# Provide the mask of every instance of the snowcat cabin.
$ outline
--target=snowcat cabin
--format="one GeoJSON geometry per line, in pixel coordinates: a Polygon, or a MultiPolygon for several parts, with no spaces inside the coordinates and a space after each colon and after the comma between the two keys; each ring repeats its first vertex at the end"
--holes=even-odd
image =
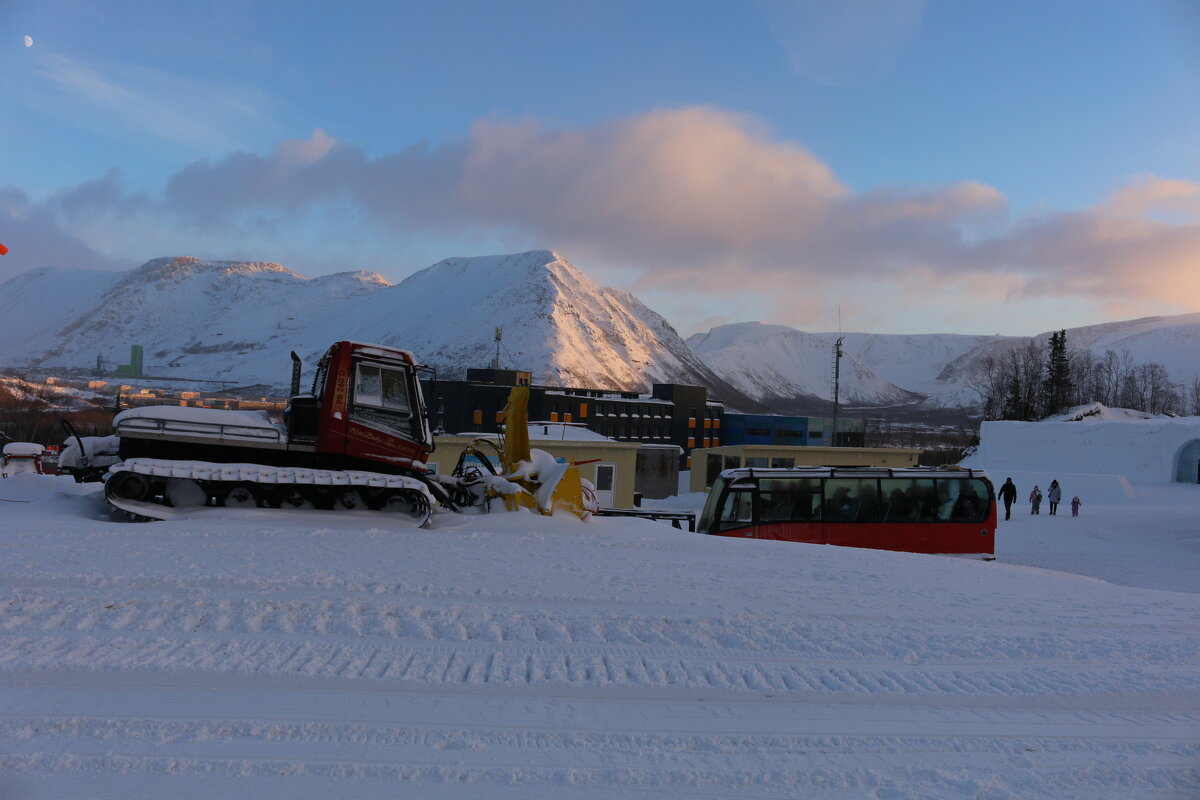
{"type": "Polygon", "coordinates": [[[300,396],[292,398],[289,419],[289,440],[294,444],[313,442],[321,456],[343,456],[370,461],[404,470],[423,471],[425,461],[432,450],[432,442],[413,357],[409,352],[381,346],[344,341],[332,345],[318,364],[311,397],[300,396]]]}
{"type": "Polygon", "coordinates": [[[697,532],[730,537],[764,539],[922,553],[969,555],[992,559],[996,526],[995,491],[987,476],[976,470],[857,468],[813,468],[771,469],[738,468],[724,471],[715,481],[697,524],[697,532]]]}

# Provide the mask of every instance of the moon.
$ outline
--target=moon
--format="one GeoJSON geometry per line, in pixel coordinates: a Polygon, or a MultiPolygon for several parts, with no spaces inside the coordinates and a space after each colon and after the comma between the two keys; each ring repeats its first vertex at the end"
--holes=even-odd
{"type": "Polygon", "coordinates": [[[24,46],[28,48],[28,47],[32,47],[33,43],[32,37],[28,35],[24,35],[24,46]]]}

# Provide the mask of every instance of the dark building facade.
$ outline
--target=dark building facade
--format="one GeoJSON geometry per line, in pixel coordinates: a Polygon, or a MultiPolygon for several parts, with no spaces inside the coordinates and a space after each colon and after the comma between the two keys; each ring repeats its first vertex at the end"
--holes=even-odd
{"type": "Polygon", "coordinates": [[[464,381],[422,382],[433,426],[449,433],[495,433],[504,420],[503,412],[512,386],[530,386],[529,421],[578,423],[597,433],[619,441],[677,445],[683,451],[680,467],[687,469],[692,448],[719,446],[724,409],[720,401],[709,399],[706,387],[656,383],[650,395],[598,389],[552,387],[531,385],[529,372],[508,370],[472,369],[464,381]]]}

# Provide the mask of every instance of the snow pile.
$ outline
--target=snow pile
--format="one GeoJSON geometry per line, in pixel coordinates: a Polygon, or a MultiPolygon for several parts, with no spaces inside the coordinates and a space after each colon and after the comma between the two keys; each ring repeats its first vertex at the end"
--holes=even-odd
{"type": "Polygon", "coordinates": [[[1164,419],[1173,418],[1163,415],[1157,415],[1132,409],[1116,408],[1110,408],[1099,402],[1095,402],[1074,407],[1061,414],[1048,417],[1043,421],[1047,422],[1112,421],[1120,421],[1140,419],[1164,419]]]}

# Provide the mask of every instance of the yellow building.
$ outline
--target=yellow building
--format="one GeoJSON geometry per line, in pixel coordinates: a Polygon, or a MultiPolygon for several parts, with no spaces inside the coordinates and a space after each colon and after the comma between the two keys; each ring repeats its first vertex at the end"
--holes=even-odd
{"type": "Polygon", "coordinates": [[[725,469],[741,467],[758,467],[837,466],[842,467],[867,466],[901,468],[917,466],[920,449],[791,446],[771,445],[729,445],[693,450],[690,484],[690,492],[703,492],[708,490],[716,476],[725,469]]]}
{"type": "MultiPolygon", "coordinates": [[[[605,439],[586,440],[531,438],[530,447],[544,451],[557,458],[578,464],[582,478],[591,482],[595,488],[601,507],[612,508],[633,508],[636,464],[639,444],[635,442],[619,442],[605,439]]],[[[434,437],[435,449],[428,462],[431,469],[446,475],[452,472],[465,448],[478,438],[490,438],[500,444],[495,437],[448,435],[434,437]]],[[[542,426],[530,425],[531,431],[542,426]]]]}

